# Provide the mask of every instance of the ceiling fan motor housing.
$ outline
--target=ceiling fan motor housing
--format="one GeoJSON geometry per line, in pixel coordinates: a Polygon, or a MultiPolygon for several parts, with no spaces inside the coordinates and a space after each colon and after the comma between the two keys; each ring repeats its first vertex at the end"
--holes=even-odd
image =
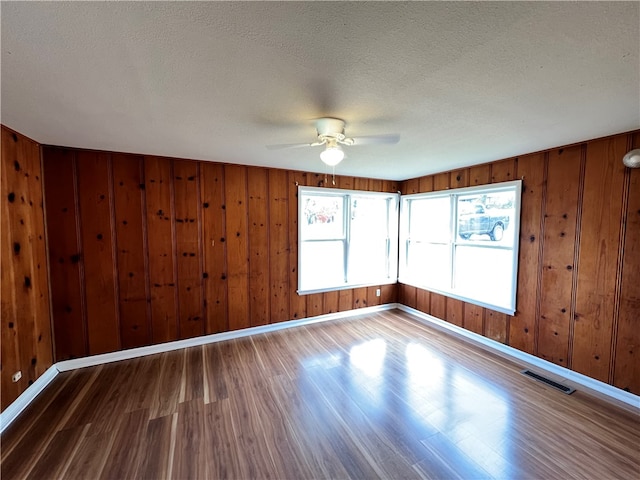
{"type": "Polygon", "coordinates": [[[324,144],[324,143],[331,144],[341,143],[347,145],[353,145],[353,139],[346,137],[344,133],[345,121],[341,119],[326,117],[328,118],[321,118],[316,121],[316,128],[318,135],[318,142],[324,144]]]}

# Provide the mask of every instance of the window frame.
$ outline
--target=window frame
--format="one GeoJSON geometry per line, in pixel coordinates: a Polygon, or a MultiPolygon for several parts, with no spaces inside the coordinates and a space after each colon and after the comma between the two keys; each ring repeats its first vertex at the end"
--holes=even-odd
{"type": "MultiPolygon", "coordinates": [[[[400,200],[400,208],[398,282],[447,296],[496,311],[513,315],[516,310],[518,275],[522,181],[517,180],[505,182],[414,194],[403,195],[400,200]],[[445,198],[449,196],[449,224],[448,228],[449,238],[448,242],[449,288],[440,288],[420,282],[418,278],[408,270],[408,258],[411,239],[411,201],[422,199],[445,198]],[[479,248],[510,250],[512,262],[511,295],[508,306],[493,304],[480,298],[474,298],[463,294],[456,290],[456,249],[460,246],[471,246],[479,248]],[[488,242],[480,244],[471,243],[458,237],[459,204],[458,197],[481,193],[489,195],[507,191],[514,191],[515,197],[512,222],[513,234],[513,243],[511,247],[488,242]]],[[[424,243],[437,244],[443,243],[430,241],[424,243]]]]}
{"type": "Polygon", "coordinates": [[[298,213],[297,217],[298,225],[298,253],[297,257],[298,279],[297,294],[302,295],[381,285],[395,284],[398,280],[398,252],[399,214],[401,198],[400,193],[367,191],[346,189],[306,186],[298,185],[298,213]],[[396,203],[387,206],[387,237],[386,242],[387,248],[386,262],[387,280],[377,279],[371,282],[348,283],[348,275],[351,232],[351,213],[353,197],[385,198],[396,203]],[[303,242],[336,242],[341,240],[344,246],[343,251],[343,272],[345,283],[337,286],[301,289],[303,272],[302,263],[303,256],[301,252],[303,242]],[[305,239],[303,232],[303,216],[304,209],[303,198],[307,194],[316,194],[320,196],[343,198],[343,235],[339,238],[335,237],[305,239]]]}

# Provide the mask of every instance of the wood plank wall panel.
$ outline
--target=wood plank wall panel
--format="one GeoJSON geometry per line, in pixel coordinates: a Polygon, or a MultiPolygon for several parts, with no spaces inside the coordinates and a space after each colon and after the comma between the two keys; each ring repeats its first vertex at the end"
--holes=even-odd
{"type": "MultiPolygon", "coordinates": [[[[626,228],[624,232],[621,267],[619,314],[614,345],[611,378],[613,385],[636,394],[640,394],[640,286],[640,169],[627,169],[626,173],[628,184],[628,198],[625,211],[626,223],[626,228]]],[[[633,136],[632,148],[640,148],[640,131],[633,136]]]]}
{"type": "MultiPolygon", "coordinates": [[[[421,192],[420,191],[420,179],[416,178],[417,179],[411,179],[406,181],[401,184],[400,190],[403,195],[407,195],[421,192]]],[[[433,180],[431,182],[433,185],[433,180]]]]}
{"type": "Polygon", "coordinates": [[[422,177],[418,179],[418,188],[420,193],[430,192],[433,191],[434,181],[432,176],[428,176],[426,177],[422,177]]]}
{"type": "Polygon", "coordinates": [[[384,191],[383,188],[383,181],[379,179],[369,179],[368,191],[384,191]]]}
{"type": "Polygon", "coordinates": [[[324,293],[323,304],[323,314],[334,313],[339,311],[339,291],[332,291],[324,293]]]}
{"type": "Polygon", "coordinates": [[[442,172],[444,173],[437,174],[433,176],[433,191],[438,191],[445,190],[450,188],[450,172],[442,172]]]}
{"type": "Polygon", "coordinates": [[[381,191],[385,192],[394,193],[398,193],[399,191],[399,186],[397,181],[393,181],[385,180],[383,181],[382,182],[382,187],[381,191]]]}
{"type": "Polygon", "coordinates": [[[152,343],[161,343],[176,340],[178,336],[178,327],[176,274],[177,268],[173,240],[174,236],[175,220],[173,194],[173,167],[172,163],[162,158],[147,156],[144,161],[146,212],[146,226],[148,234],[148,255],[149,262],[148,269],[150,292],[152,343]]]}
{"type": "Polygon", "coordinates": [[[354,180],[354,189],[357,190],[368,191],[369,189],[369,179],[359,177],[355,177],[354,180]]]}
{"type": "MultiPolygon", "coordinates": [[[[31,277],[31,306],[35,314],[33,332],[22,331],[23,337],[34,349],[28,355],[30,367],[27,373],[27,385],[34,381],[50,367],[54,358],[52,344],[53,340],[51,318],[48,270],[48,263],[46,253],[47,244],[45,226],[43,179],[40,145],[33,141],[22,143],[23,162],[18,165],[14,162],[14,169],[18,174],[22,174],[29,194],[28,204],[31,212],[25,213],[25,225],[31,226],[32,234],[29,238],[29,246],[26,253],[31,259],[30,264],[33,273],[31,277]]],[[[20,256],[15,250],[16,241],[13,240],[13,255],[20,256]]]]}
{"type": "Polygon", "coordinates": [[[417,288],[406,284],[403,288],[404,292],[403,303],[408,306],[413,308],[417,308],[417,288]]]}
{"type": "Polygon", "coordinates": [[[338,290],[338,311],[345,311],[349,310],[353,308],[353,289],[347,289],[343,290],[338,290]]]}
{"type": "Polygon", "coordinates": [[[463,170],[452,171],[450,174],[450,188],[461,188],[469,186],[469,169],[461,169],[463,170]]]}
{"type": "Polygon", "coordinates": [[[78,151],[77,156],[78,186],[78,220],[80,227],[81,251],[80,259],[84,272],[85,279],[90,278],[89,282],[85,281],[86,321],[88,349],[90,355],[116,351],[121,348],[119,304],[117,279],[118,275],[115,259],[115,244],[113,206],[113,191],[111,165],[109,154],[90,151],[78,151]]]}
{"type": "Polygon", "coordinates": [[[120,337],[122,341],[122,348],[130,348],[147,345],[151,342],[152,334],[147,300],[149,288],[147,270],[147,253],[145,237],[146,227],[143,215],[143,206],[145,183],[143,175],[143,157],[131,157],[120,154],[112,156],[117,254],[117,261],[120,319],[120,337]]]}
{"type": "Polygon", "coordinates": [[[45,187],[48,248],[50,271],[50,284],[53,324],[53,332],[65,332],[65,335],[55,335],[55,361],[87,356],[86,333],[86,313],[84,309],[84,276],[81,276],[80,248],[76,204],[77,175],[76,169],[75,152],[56,148],[43,148],[43,154],[46,159],[43,163],[43,174],[45,187]]]}
{"type": "Polygon", "coordinates": [[[288,179],[287,172],[283,170],[270,170],[268,174],[269,184],[269,225],[268,229],[269,251],[270,304],[271,308],[270,315],[270,323],[286,321],[291,319],[289,312],[290,301],[289,296],[289,238],[288,179]]]}
{"type": "Polygon", "coordinates": [[[474,166],[469,168],[469,185],[471,186],[484,185],[490,183],[491,173],[491,164],[484,164],[482,165],[474,166]]]}
{"type": "Polygon", "coordinates": [[[465,303],[463,325],[464,328],[471,331],[482,335],[484,331],[484,321],[485,309],[480,306],[468,303],[465,303]]]}
{"type": "MultiPolygon", "coordinates": [[[[468,171],[469,186],[521,179],[523,183],[517,300],[517,310],[513,317],[468,303],[463,304],[462,327],[640,395],[640,331],[637,320],[640,316],[640,246],[640,170],[625,169],[620,160],[630,148],[640,148],[640,130],[565,147],[470,167],[468,171]]],[[[418,309],[448,321],[456,321],[459,309],[451,306],[452,299],[418,288],[418,309]],[[428,295],[430,300],[428,309],[425,299],[428,295]]],[[[460,170],[408,180],[400,184],[401,191],[413,193],[447,188],[447,180],[454,186],[460,170]]],[[[398,288],[399,301],[406,304],[408,286],[400,284],[398,288]]]]}
{"type": "Polygon", "coordinates": [[[516,171],[517,165],[516,159],[507,159],[501,161],[495,162],[491,164],[491,183],[495,183],[511,181],[517,179],[516,175],[516,171]]]}
{"type": "Polygon", "coordinates": [[[536,334],[538,325],[537,298],[541,250],[541,225],[543,192],[545,185],[545,154],[534,154],[518,158],[518,174],[523,180],[522,186],[519,253],[518,278],[515,315],[510,319],[509,344],[513,347],[531,354],[535,354],[536,334]],[[536,296],[530,293],[536,291],[536,296]]]}
{"type": "Polygon", "coordinates": [[[260,168],[248,167],[248,206],[249,264],[250,317],[250,326],[255,326],[268,324],[270,315],[269,256],[269,227],[268,209],[269,205],[268,196],[268,174],[266,169],[260,168]]]}
{"type": "Polygon", "coordinates": [[[425,313],[430,314],[431,312],[431,294],[428,290],[420,289],[416,289],[416,309],[417,309],[425,313]]]}
{"type": "Polygon", "coordinates": [[[362,308],[368,306],[368,290],[366,287],[364,287],[353,289],[353,308],[362,308]]]}
{"type": "Polygon", "coordinates": [[[381,298],[380,303],[383,305],[392,303],[396,303],[398,299],[397,300],[398,283],[393,284],[381,285],[381,298]]]}
{"type": "MultiPolygon", "coordinates": [[[[21,165],[18,159],[18,143],[21,139],[2,128],[2,163],[0,171],[2,204],[1,221],[1,237],[2,254],[0,258],[1,268],[1,295],[0,300],[2,320],[1,331],[0,370],[1,374],[1,406],[2,410],[24,391],[24,382],[12,382],[12,375],[22,368],[20,333],[22,325],[18,326],[19,307],[17,303],[17,297],[21,296],[23,288],[19,283],[22,268],[15,264],[23,263],[12,256],[19,255],[26,256],[26,252],[22,253],[24,238],[15,239],[17,235],[11,233],[20,223],[20,213],[22,201],[16,204],[16,198],[25,197],[21,184],[21,175],[11,172],[17,170],[13,164],[21,165]]],[[[33,319],[27,319],[26,324],[31,323],[33,319]]]]}
{"type": "Polygon", "coordinates": [[[612,337],[616,306],[616,287],[619,258],[618,252],[623,214],[623,197],[626,168],[620,160],[627,152],[627,137],[618,137],[591,142],[587,151],[584,178],[584,191],[589,193],[583,197],[580,230],[580,247],[578,261],[574,332],[573,339],[572,368],[581,373],[586,373],[599,380],[606,382],[609,377],[612,337]]]}
{"type": "Polygon", "coordinates": [[[431,292],[430,299],[431,300],[430,307],[431,311],[430,314],[440,319],[446,320],[446,304],[447,298],[443,295],[433,292],[431,292]]]}
{"type": "Polygon", "coordinates": [[[460,300],[453,298],[446,298],[445,309],[445,317],[447,321],[455,325],[459,326],[463,326],[464,310],[464,302],[460,300]]]}
{"type": "Polygon", "coordinates": [[[380,286],[369,286],[371,287],[367,287],[367,306],[371,306],[380,305],[381,297],[380,298],[381,293],[381,289],[380,286]],[[380,295],[378,295],[378,290],[380,290],[380,295]]]}
{"type": "Polygon", "coordinates": [[[333,188],[339,188],[348,190],[352,190],[355,188],[354,185],[354,181],[355,181],[354,177],[344,176],[337,176],[336,179],[336,183],[335,185],[331,184],[330,186],[333,188]]]}
{"type": "Polygon", "coordinates": [[[582,148],[578,146],[570,148],[554,150],[549,153],[546,200],[544,218],[544,229],[540,305],[540,316],[538,336],[538,355],[545,359],[563,366],[569,365],[569,340],[571,325],[573,283],[575,264],[576,235],[582,154],[582,148]],[[576,182],[567,182],[572,178],[578,178],[576,182]]]}
{"type": "Polygon", "coordinates": [[[0,372],[1,409],[3,410],[50,367],[53,362],[53,350],[50,317],[50,307],[44,225],[45,220],[42,201],[43,187],[39,145],[26,137],[3,127],[1,134],[2,151],[1,156],[1,234],[2,238],[1,275],[1,303],[2,320],[0,329],[2,342],[0,372]],[[11,377],[18,371],[22,371],[22,378],[14,383],[11,377]]]}
{"type": "Polygon", "coordinates": [[[175,215],[175,230],[177,259],[178,313],[179,338],[189,338],[204,334],[204,317],[202,291],[202,258],[200,236],[199,162],[184,160],[173,160],[173,176],[175,215]]]}
{"type": "Polygon", "coordinates": [[[234,330],[250,327],[249,294],[249,254],[248,231],[247,180],[247,167],[228,165],[225,168],[225,193],[227,240],[228,290],[228,307],[229,329],[234,330]]]}
{"type": "Polygon", "coordinates": [[[207,317],[205,323],[205,329],[207,333],[220,333],[228,330],[227,303],[227,262],[224,184],[224,165],[208,162],[204,162],[200,165],[201,179],[202,213],[203,235],[204,272],[203,276],[207,317]]]}

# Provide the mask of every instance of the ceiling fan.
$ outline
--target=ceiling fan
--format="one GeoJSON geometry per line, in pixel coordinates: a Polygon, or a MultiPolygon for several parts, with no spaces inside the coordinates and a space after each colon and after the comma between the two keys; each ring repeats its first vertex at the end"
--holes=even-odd
{"type": "Polygon", "coordinates": [[[343,160],[344,156],[342,145],[349,146],[371,145],[394,144],[398,143],[400,136],[397,134],[385,134],[366,136],[362,136],[353,138],[345,136],[345,121],[337,118],[325,117],[316,120],[317,141],[310,143],[270,145],[266,147],[271,150],[325,145],[325,149],[321,152],[320,157],[323,162],[330,166],[335,166],[343,160]]]}

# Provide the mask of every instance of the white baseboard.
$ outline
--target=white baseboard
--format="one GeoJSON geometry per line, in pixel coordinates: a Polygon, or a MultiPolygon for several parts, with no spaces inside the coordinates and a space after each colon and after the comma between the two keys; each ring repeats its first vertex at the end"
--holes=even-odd
{"type": "Polygon", "coordinates": [[[135,348],[114,352],[58,362],[56,366],[60,372],[81,368],[130,359],[176,350],[234,339],[292,328],[322,322],[396,308],[396,304],[387,304],[327,314],[296,320],[287,321],[261,326],[203,336],[148,346],[135,348]]]}
{"type": "Polygon", "coordinates": [[[55,365],[48,369],[31,385],[13,402],[0,414],[0,433],[2,433],[36,397],[57,375],[59,372],[55,365]]]}
{"type": "Polygon", "coordinates": [[[560,378],[560,383],[568,383],[574,388],[581,387],[586,390],[592,395],[605,400],[617,402],[625,406],[629,406],[640,411],[640,397],[613,386],[532,355],[457,326],[402,304],[396,304],[396,308],[411,314],[433,327],[451,333],[484,349],[521,364],[527,368],[535,368],[560,378]]]}

